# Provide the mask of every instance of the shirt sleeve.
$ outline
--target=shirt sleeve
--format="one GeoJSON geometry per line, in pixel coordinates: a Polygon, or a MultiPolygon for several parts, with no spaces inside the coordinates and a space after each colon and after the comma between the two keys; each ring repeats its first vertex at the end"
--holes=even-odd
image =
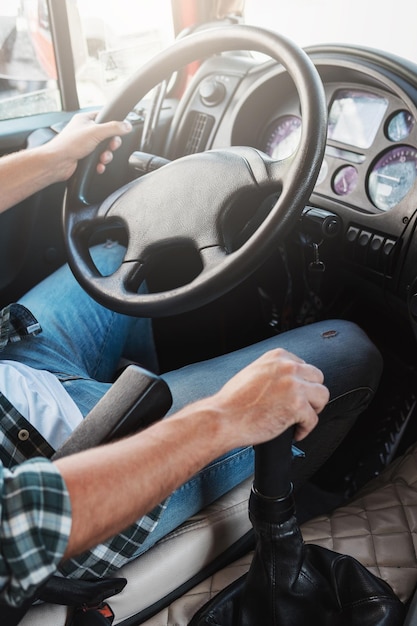
{"type": "Polygon", "coordinates": [[[71,509],[69,495],[62,477],[55,465],[46,459],[38,458],[24,462],[10,471],[0,464],[0,599],[5,603],[12,606],[18,606],[27,598],[54,572],[61,561],[67,545],[71,527],[71,509]]]}
{"type": "Polygon", "coordinates": [[[19,303],[13,303],[0,310],[0,351],[10,342],[16,342],[32,335],[37,335],[43,331],[39,323],[32,313],[23,305],[19,303]]]}

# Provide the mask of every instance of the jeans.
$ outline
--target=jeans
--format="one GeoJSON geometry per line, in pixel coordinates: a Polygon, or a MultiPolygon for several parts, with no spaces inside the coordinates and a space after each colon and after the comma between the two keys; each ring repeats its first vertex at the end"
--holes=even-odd
{"type": "MultiPolygon", "coordinates": [[[[294,463],[293,480],[296,489],[306,481],[332,453],[369,403],[377,387],[382,369],[382,361],[379,353],[363,331],[353,324],[342,320],[330,320],[295,329],[230,354],[161,374],[171,389],[173,404],[170,414],[193,401],[216,392],[227,379],[267,350],[281,346],[322,369],[331,396],[315,430],[297,446],[305,452],[306,458],[294,463]]],[[[77,283],[68,267],[64,266],[30,291],[20,300],[35,314],[44,331],[35,340],[8,345],[1,358],[17,360],[38,369],[47,369],[56,375],[85,416],[110,386],[121,357],[129,358],[154,371],[159,367],[153,341],[151,321],[117,314],[103,307],[90,298],[77,283]]],[[[253,448],[233,451],[214,461],[169,497],[167,508],[156,527],[132,558],[141,553],[188,518],[251,475],[253,471],[253,448]]],[[[111,273],[121,261],[125,249],[113,242],[95,247],[93,255],[96,263],[103,274],[111,273]]]]}

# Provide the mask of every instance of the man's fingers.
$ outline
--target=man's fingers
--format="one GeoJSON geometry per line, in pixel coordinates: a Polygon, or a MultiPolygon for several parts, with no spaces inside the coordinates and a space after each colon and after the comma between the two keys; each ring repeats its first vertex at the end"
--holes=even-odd
{"type": "Polygon", "coordinates": [[[315,384],[316,388],[313,396],[310,401],[310,403],[314,410],[318,413],[320,413],[328,403],[330,395],[328,388],[321,384],[315,384]]]}
{"type": "Polygon", "coordinates": [[[109,137],[114,137],[121,136],[127,134],[132,131],[132,126],[130,122],[126,120],[120,122],[116,121],[106,122],[108,123],[97,124],[97,129],[99,130],[102,141],[103,140],[109,137]]]}
{"type": "Polygon", "coordinates": [[[300,376],[305,380],[314,383],[318,383],[322,384],[324,381],[324,377],[322,371],[314,366],[306,363],[302,363],[299,367],[300,369],[300,376]]]}
{"type": "Polygon", "coordinates": [[[311,408],[308,417],[308,419],[295,423],[294,438],[295,441],[300,441],[303,439],[314,429],[318,422],[318,416],[314,409],[311,408]]]}
{"type": "Polygon", "coordinates": [[[121,145],[122,141],[120,136],[115,136],[110,139],[108,146],[108,149],[101,153],[99,162],[96,169],[98,174],[103,174],[105,170],[107,165],[113,160],[113,152],[117,150],[121,145]]]}
{"type": "Polygon", "coordinates": [[[317,371],[308,373],[313,377],[317,377],[321,379],[313,382],[306,380],[304,384],[306,397],[308,403],[305,410],[305,415],[297,422],[294,437],[298,441],[305,437],[314,429],[318,422],[319,418],[318,416],[324,408],[328,402],[330,394],[328,389],[322,383],[323,376],[320,370],[312,368],[317,371]],[[317,372],[322,375],[318,376],[317,372]]]}
{"type": "Polygon", "coordinates": [[[117,135],[117,136],[112,137],[110,140],[108,147],[110,151],[114,151],[118,149],[121,145],[122,141],[121,137],[117,135]]]}

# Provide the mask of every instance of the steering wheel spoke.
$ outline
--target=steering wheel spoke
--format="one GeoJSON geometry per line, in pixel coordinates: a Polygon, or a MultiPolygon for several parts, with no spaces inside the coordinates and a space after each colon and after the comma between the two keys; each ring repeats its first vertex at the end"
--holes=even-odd
{"type": "MultiPolygon", "coordinates": [[[[83,264],[88,265],[90,264],[88,249],[91,237],[103,224],[103,218],[99,213],[99,206],[96,204],[90,204],[83,202],[78,202],[76,207],[68,214],[65,227],[65,237],[73,242],[73,246],[74,254],[77,259],[77,264],[83,260],[83,264]]],[[[74,264],[72,268],[74,271],[74,264]]]]}
{"type": "Polygon", "coordinates": [[[200,256],[202,261],[203,267],[203,273],[211,271],[219,266],[224,263],[227,256],[226,250],[219,245],[217,246],[211,246],[200,250],[200,256]]]}
{"type": "Polygon", "coordinates": [[[74,229],[82,229],[88,226],[89,227],[94,228],[99,214],[99,206],[95,204],[90,204],[83,202],[79,202],[71,212],[69,221],[69,225],[74,229]]]}

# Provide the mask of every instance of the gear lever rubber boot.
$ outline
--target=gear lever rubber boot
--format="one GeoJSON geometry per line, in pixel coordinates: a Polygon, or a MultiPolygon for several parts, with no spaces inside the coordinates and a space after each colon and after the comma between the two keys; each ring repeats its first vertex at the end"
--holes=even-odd
{"type": "Polygon", "coordinates": [[[386,583],[373,575],[355,559],[318,546],[305,544],[296,519],[294,501],[290,479],[292,431],[284,434],[271,442],[255,447],[255,479],[249,502],[249,513],[256,537],[256,546],[253,559],[247,575],[240,578],[210,601],[194,616],[188,626],[303,626],[307,624],[319,624],[323,626],[400,626],[405,618],[405,608],[386,583]]]}

